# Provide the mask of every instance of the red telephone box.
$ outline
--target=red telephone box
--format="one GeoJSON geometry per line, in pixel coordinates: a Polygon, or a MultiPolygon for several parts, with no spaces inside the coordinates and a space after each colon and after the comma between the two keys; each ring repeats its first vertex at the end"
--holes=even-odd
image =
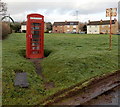
{"type": "Polygon", "coordinates": [[[26,57],[29,58],[43,58],[44,56],[44,16],[39,14],[31,14],[27,15],[27,25],[26,40],[26,57]]]}

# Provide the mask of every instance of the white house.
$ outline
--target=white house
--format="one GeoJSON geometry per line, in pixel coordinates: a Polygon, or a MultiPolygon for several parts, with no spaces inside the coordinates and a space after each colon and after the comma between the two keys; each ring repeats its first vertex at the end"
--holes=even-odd
{"type": "Polygon", "coordinates": [[[100,33],[100,29],[99,25],[87,25],[87,34],[99,34],[100,33]]]}
{"type": "MultiPolygon", "coordinates": [[[[21,25],[21,31],[22,33],[26,33],[27,27],[26,26],[26,22],[22,22],[21,25]]],[[[46,23],[44,21],[44,31],[46,31],[46,27],[47,27],[46,23]]]]}
{"type": "Polygon", "coordinates": [[[21,25],[21,32],[25,33],[26,31],[26,22],[22,22],[21,25]]]}
{"type": "MultiPolygon", "coordinates": [[[[87,25],[87,34],[106,34],[110,33],[110,20],[102,20],[98,21],[89,21],[89,23],[87,25]]],[[[115,19],[111,21],[112,23],[111,24],[112,28],[111,32],[113,33],[111,34],[117,34],[118,30],[118,21],[115,19]]]]}

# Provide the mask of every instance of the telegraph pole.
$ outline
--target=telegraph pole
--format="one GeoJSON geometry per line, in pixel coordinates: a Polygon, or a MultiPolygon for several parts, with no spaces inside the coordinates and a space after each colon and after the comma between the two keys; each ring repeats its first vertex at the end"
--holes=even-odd
{"type": "Polygon", "coordinates": [[[76,20],[78,20],[78,16],[79,12],[77,9],[76,14],[76,20]]]}

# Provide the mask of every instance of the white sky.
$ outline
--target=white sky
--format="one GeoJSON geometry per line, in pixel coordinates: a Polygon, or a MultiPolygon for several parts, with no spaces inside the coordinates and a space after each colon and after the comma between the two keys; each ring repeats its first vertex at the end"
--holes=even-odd
{"type": "Polygon", "coordinates": [[[10,13],[11,17],[16,21],[21,21],[26,20],[26,18],[27,14],[32,13],[37,13],[41,14],[45,16],[45,20],[46,22],[51,21],[51,22],[58,21],[66,21],[64,20],[71,21],[75,21],[76,19],[76,11],[80,12],[79,13],[78,16],[78,20],[84,22],[90,20],[97,20],[104,19],[102,20],[107,20],[110,18],[106,18],[105,14],[106,8],[117,8],[118,6],[118,1],[120,1],[120,0],[1,0],[2,2],[6,2],[7,4],[8,9],[8,13],[10,13]]]}

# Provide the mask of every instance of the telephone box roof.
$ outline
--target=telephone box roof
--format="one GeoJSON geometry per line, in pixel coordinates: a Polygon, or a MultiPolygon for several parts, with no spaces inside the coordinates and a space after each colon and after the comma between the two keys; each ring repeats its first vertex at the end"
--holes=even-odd
{"type": "Polygon", "coordinates": [[[30,14],[29,15],[28,13],[27,18],[32,16],[33,17],[42,17],[43,19],[44,16],[40,14],[34,13],[30,14]]]}

